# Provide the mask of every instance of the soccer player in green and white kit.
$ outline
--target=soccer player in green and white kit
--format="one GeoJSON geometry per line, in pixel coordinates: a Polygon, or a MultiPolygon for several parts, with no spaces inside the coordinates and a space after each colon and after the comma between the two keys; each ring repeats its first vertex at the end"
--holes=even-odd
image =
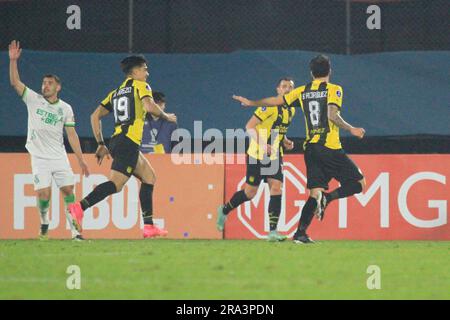
{"type": "Polygon", "coordinates": [[[58,77],[54,75],[44,75],[41,90],[42,95],[35,92],[22,83],[19,76],[17,62],[21,54],[20,44],[14,40],[9,46],[10,70],[10,83],[26,104],[28,111],[28,130],[26,148],[31,156],[31,161],[34,186],[38,199],[38,205],[41,221],[40,239],[47,239],[49,221],[48,214],[50,200],[52,177],[63,194],[64,198],[66,217],[69,222],[73,240],[84,240],[75,228],[71,217],[67,210],[68,205],[75,201],[74,190],[74,176],[66,152],[63,141],[63,128],[65,128],[69,142],[77,158],[82,171],[85,176],[89,175],[88,167],[84,161],[79,139],[75,129],[74,115],[70,105],[58,98],[58,94],[61,89],[61,83],[58,77]]]}

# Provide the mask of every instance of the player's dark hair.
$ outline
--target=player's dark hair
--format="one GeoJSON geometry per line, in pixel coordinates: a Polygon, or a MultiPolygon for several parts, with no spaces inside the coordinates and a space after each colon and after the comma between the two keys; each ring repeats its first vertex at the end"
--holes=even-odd
{"type": "Polygon", "coordinates": [[[161,92],[156,91],[152,93],[154,101],[156,102],[154,103],[164,103],[166,102],[165,95],[165,94],[161,92]]]}
{"type": "Polygon", "coordinates": [[[315,78],[328,76],[330,72],[331,66],[330,60],[328,56],[321,54],[313,58],[310,62],[310,69],[312,74],[315,78]]]}
{"type": "Polygon", "coordinates": [[[132,55],[134,56],[129,56],[125,58],[121,61],[121,68],[125,75],[129,75],[131,72],[133,68],[142,66],[142,65],[147,63],[146,59],[141,55],[132,55]]]}
{"type": "Polygon", "coordinates": [[[55,82],[59,84],[60,85],[61,85],[61,81],[59,77],[57,75],[53,74],[45,74],[43,77],[43,79],[47,78],[51,78],[55,80],[55,82]]]}
{"type": "Polygon", "coordinates": [[[295,83],[294,79],[291,77],[284,77],[280,79],[279,80],[277,84],[277,87],[279,87],[282,81],[293,81],[291,82],[295,83]]]}

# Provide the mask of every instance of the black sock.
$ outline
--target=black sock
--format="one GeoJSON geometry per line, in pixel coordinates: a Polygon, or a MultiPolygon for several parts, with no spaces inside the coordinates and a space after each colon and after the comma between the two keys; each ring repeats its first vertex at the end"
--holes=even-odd
{"type": "Polygon", "coordinates": [[[315,198],[309,197],[302,210],[302,212],[299,224],[297,231],[297,234],[304,235],[312,220],[314,213],[315,208],[316,209],[317,205],[317,201],[315,198]]]}
{"type": "Polygon", "coordinates": [[[46,235],[48,232],[49,224],[41,224],[41,233],[42,235],[46,235]]]}
{"type": "Polygon", "coordinates": [[[281,210],[281,195],[271,195],[268,209],[269,211],[270,227],[270,231],[276,231],[279,218],[281,210]]]}
{"type": "Polygon", "coordinates": [[[245,193],[244,190],[240,190],[234,194],[229,202],[225,204],[224,208],[223,209],[223,213],[226,215],[232,210],[241,204],[249,200],[250,200],[245,193]]]}
{"type": "Polygon", "coordinates": [[[143,216],[144,224],[148,224],[153,225],[153,218],[152,220],[153,212],[153,201],[152,203],[154,186],[155,185],[151,184],[142,183],[139,195],[143,216]]]}
{"type": "Polygon", "coordinates": [[[325,194],[328,203],[336,199],[348,197],[354,194],[359,193],[362,191],[362,184],[357,181],[353,180],[345,183],[342,186],[327,194],[325,194]]]}
{"type": "Polygon", "coordinates": [[[107,181],[95,187],[93,191],[83,199],[80,202],[82,209],[85,210],[93,206],[104,199],[108,196],[117,192],[117,190],[115,184],[111,181],[107,181]]]}

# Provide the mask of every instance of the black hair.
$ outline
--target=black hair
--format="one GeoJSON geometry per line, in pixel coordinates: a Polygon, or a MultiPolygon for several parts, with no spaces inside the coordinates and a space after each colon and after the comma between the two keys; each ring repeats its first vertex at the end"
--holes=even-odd
{"type": "Polygon", "coordinates": [[[295,83],[293,78],[291,77],[284,77],[280,79],[279,80],[277,84],[277,87],[279,87],[282,81],[293,81],[291,82],[295,83]]]}
{"type": "Polygon", "coordinates": [[[321,54],[319,54],[310,61],[310,68],[312,75],[316,78],[321,77],[325,77],[329,75],[331,69],[331,65],[329,57],[325,55],[321,54]]]}
{"type": "Polygon", "coordinates": [[[53,74],[45,74],[43,77],[43,79],[47,78],[51,78],[55,80],[55,82],[59,84],[60,85],[61,85],[61,81],[59,77],[57,75],[53,74]]]}
{"type": "Polygon", "coordinates": [[[121,61],[121,68],[125,75],[129,75],[132,71],[133,68],[142,66],[142,65],[147,63],[146,59],[141,55],[132,55],[134,56],[129,56],[125,58],[121,61]]]}
{"type": "Polygon", "coordinates": [[[153,96],[153,100],[154,98],[155,103],[164,103],[166,102],[165,95],[164,93],[156,91],[155,90],[152,94],[153,96]]]}

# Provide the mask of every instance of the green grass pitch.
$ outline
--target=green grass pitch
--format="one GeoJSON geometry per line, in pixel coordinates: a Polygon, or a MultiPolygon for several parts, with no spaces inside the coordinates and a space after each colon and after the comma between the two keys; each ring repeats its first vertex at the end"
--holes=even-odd
{"type": "Polygon", "coordinates": [[[320,299],[450,299],[450,242],[388,241],[324,241],[312,246],[296,245],[290,241],[283,243],[270,243],[263,241],[249,241],[227,240],[222,241],[157,239],[136,241],[120,240],[93,240],[80,243],[60,240],[38,241],[0,241],[0,299],[320,299]],[[70,290],[66,288],[67,268],[71,265],[78,265],[81,271],[81,290],[70,290]],[[369,290],[366,283],[370,276],[367,272],[368,265],[378,265],[381,271],[381,289],[369,290]]]}

